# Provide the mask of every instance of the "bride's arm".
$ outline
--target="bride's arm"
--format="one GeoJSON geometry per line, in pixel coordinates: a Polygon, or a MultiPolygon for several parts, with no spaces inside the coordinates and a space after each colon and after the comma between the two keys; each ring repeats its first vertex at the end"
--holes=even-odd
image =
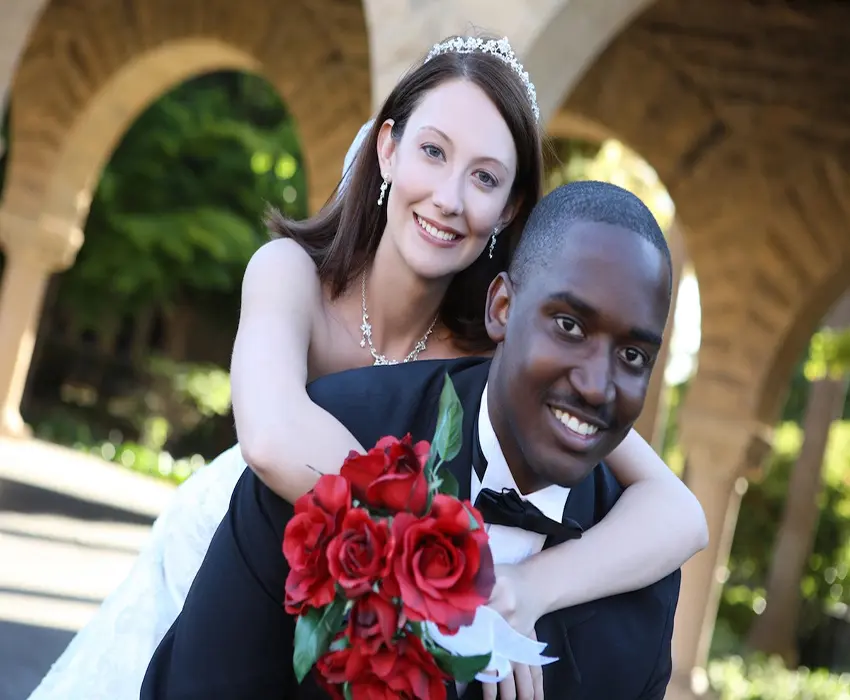
{"type": "Polygon", "coordinates": [[[318,477],[317,472],[337,471],[350,450],[363,450],[356,439],[339,421],[311,401],[307,393],[308,360],[314,321],[321,306],[322,291],[315,265],[303,249],[294,241],[282,239],[270,242],[257,251],[247,266],[242,288],[242,305],[231,365],[232,401],[238,439],[244,460],[265,484],[283,498],[292,502],[312,488],[318,477]]]}
{"type": "Polygon", "coordinates": [[[622,485],[627,488],[610,512],[580,539],[564,543],[529,558],[519,565],[524,568],[523,577],[534,581],[535,597],[540,596],[543,614],[589,601],[636,590],[652,584],[676,570],[708,543],[707,523],[700,503],[685,485],[664,463],[636,431],[632,430],[606,462],[622,485]]]}

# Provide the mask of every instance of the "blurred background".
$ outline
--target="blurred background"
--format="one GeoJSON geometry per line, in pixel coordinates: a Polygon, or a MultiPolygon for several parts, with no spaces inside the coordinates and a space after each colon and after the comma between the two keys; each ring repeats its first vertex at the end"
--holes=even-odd
{"type": "Polygon", "coordinates": [[[149,0],[0,0],[0,272],[0,699],[23,700],[123,576],[175,486],[234,442],[228,367],[245,264],[266,238],[261,219],[268,203],[298,218],[315,211],[334,189],[350,142],[404,70],[440,37],[477,27],[508,35],[535,84],[549,139],[546,186],[587,178],[612,181],[642,196],[663,225],[673,253],[678,292],[664,351],[639,429],[701,500],[709,521],[712,544],[685,567],[674,641],[676,670],[667,697],[730,700],[850,699],[850,48],[850,5],[838,1],[720,0],[506,0],[497,8],[470,0],[392,1],[194,0],[172,3],[149,0]]]}

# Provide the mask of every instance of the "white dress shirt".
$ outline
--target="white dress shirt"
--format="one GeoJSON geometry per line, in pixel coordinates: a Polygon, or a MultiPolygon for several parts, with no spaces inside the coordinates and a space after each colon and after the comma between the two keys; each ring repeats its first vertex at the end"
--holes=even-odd
{"type": "MultiPolygon", "coordinates": [[[[488,404],[488,392],[485,384],[480,406],[478,420],[478,434],[480,447],[487,464],[482,482],[471,464],[470,500],[473,504],[482,488],[488,488],[498,493],[505,489],[515,489],[522,499],[532,503],[546,516],[558,522],[562,521],[563,513],[569,492],[568,488],[552,485],[527,495],[521,494],[504,456],[490,419],[488,404]]],[[[546,539],[545,535],[502,525],[486,524],[490,547],[495,564],[515,564],[541,551],[546,539]]],[[[462,697],[467,687],[466,683],[456,682],[458,696],[462,697]]]]}
{"type": "MultiPolygon", "coordinates": [[[[478,428],[480,446],[487,463],[482,484],[473,467],[471,479],[470,499],[473,504],[482,488],[488,488],[498,493],[505,489],[514,489],[519,493],[515,480],[507,464],[491,423],[488,408],[488,392],[485,384],[479,411],[478,428]]],[[[541,551],[546,539],[545,535],[507,526],[486,524],[495,564],[513,564],[541,551]]],[[[561,523],[566,502],[570,489],[555,485],[551,485],[528,495],[519,494],[521,498],[533,504],[550,519],[561,523]]]]}

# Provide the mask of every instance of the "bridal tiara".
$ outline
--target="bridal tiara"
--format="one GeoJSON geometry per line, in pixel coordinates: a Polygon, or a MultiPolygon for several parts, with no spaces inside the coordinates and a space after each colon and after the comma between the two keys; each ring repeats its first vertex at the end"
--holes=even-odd
{"type": "Polygon", "coordinates": [[[507,38],[485,40],[473,37],[456,37],[434,45],[425,60],[425,64],[435,57],[442,54],[453,53],[467,54],[477,52],[490,54],[504,62],[517,74],[524,85],[536,120],[539,121],[539,112],[535,88],[524,68],[517,58],[507,38]]]}

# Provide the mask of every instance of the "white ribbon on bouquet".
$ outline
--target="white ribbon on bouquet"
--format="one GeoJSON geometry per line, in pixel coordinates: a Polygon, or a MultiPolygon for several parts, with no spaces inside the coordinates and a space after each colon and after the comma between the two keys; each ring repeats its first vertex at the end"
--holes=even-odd
{"type": "Polygon", "coordinates": [[[536,641],[517,632],[494,610],[486,606],[480,606],[471,625],[461,627],[455,635],[442,634],[433,623],[426,622],[425,627],[430,638],[437,644],[455,655],[468,656],[491,654],[491,660],[488,668],[476,675],[476,679],[482,682],[497,683],[508,677],[512,673],[511,663],[515,662],[531,666],[541,666],[556,662],[558,658],[541,655],[546,647],[545,643],[536,641]]]}

